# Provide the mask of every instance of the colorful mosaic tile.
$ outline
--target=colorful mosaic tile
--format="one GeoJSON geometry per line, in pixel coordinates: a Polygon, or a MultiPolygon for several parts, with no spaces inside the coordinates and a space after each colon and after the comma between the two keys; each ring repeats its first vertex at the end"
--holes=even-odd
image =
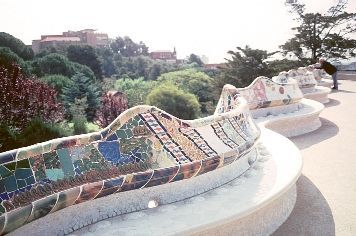
{"type": "MultiPolygon", "coordinates": [[[[258,129],[250,118],[248,113],[236,112],[242,102],[236,89],[230,90],[228,96],[224,92],[222,96],[224,103],[223,112],[229,112],[229,115],[223,114],[194,121],[182,121],[154,107],[143,106],[132,109],[121,115],[111,125],[100,132],[54,140],[33,146],[0,154],[0,232],[3,228],[5,233],[10,232],[24,224],[66,207],[119,192],[160,185],[189,178],[209,172],[231,163],[238,158],[238,154],[249,151],[259,135],[258,129]],[[220,157],[212,147],[218,140],[222,140],[230,149],[220,157]],[[211,137],[206,139],[197,131],[206,132],[199,127],[213,128],[215,133],[211,133],[211,137]]],[[[268,84],[262,84],[267,88],[268,84]]]]}

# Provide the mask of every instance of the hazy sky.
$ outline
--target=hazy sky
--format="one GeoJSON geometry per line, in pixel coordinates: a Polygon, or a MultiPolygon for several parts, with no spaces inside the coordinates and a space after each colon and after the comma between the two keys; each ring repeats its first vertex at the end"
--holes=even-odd
{"type": "MultiPolygon", "coordinates": [[[[58,1],[44,0],[0,0],[0,31],[8,32],[28,44],[34,39],[39,39],[42,34],[60,34],[65,31],[91,28],[108,33],[111,38],[127,35],[135,41],[144,41],[151,51],[156,50],[172,50],[175,45],[179,58],[184,58],[191,53],[206,55],[209,59],[209,63],[223,62],[228,50],[235,50],[236,46],[243,46],[248,45],[255,48],[271,51],[275,50],[288,39],[292,36],[291,28],[294,24],[291,16],[284,4],[285,0],[134,0],[62,0],[58,1]]],[[[304,0],[309,11],[324,11],[337,0],[304,0]]],[[[356,12],[356,0],[349,0],[348,12],[356,12]]]]}

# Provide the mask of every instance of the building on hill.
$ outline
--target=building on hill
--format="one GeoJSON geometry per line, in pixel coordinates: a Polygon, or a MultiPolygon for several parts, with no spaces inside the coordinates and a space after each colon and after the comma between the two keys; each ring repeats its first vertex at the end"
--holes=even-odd
{"type": "Polygon", "coordinates": [[[52,48],[60,49],[64,48],[70,45],[89,45],[95,47],[101,47],[109,45],[109,39],[107,33],[96,33],[94,29],[86,29],[78,31],[71,31],[63,32],[62,35],[42,35],[40,40],[32,40],[32,48],[35,53],[37,53],[44,49],[54,47],[52,48]]]}
{"type": "Polygon", "coordinates": [[[168,50],[164,50],[152,51],[150,54],[150,58],[154,60],[159,60],[167,62],[175,63],[177,62],[176,49],[174,48],[173,52],[168,50]]]}

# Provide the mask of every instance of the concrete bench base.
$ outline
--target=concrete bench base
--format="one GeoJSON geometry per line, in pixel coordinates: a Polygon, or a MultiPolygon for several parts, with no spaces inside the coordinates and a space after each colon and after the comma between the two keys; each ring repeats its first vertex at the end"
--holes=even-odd
{"type": "Polygon", "coordinates": [[[324,105],[318,102],[308,99],[302,99],[298,106],[293,104],[286,106],[281,106],[279,109],[277,114],[272,113],[267,116],[255,118],[255,121],[261,126],[263,126],[272,130],[287,137],[292,137],[311,132],[317,129],[321,126],[321,122],[319,118],[320,113],[324,109],[324,105]],[[291,112],[283,112],[293,108],[297,108],[298,109],[291,112]]]}
{"type": "Polygon", "coordinates": [[[321,79],[323,80],[318,80],[318,86],[322,86],[324,87],[331,88],[333,85],[333,80],[331,79],[321,79]]]}
{"type": "Polygon", "coordinates": [[[225,185],[195,197],[171,204],[159,206],[155,208],[107,219],[74,232],[73,235],[267,235],[273,233],[287,218],[295,205],[296,197],[296,190],[295,183],[301,173],[302,161],[299,150],[286,138],[262,127],[262,137],[258,149],[258,159],[246,173],[225,185]]]}
{"type": "Polygon", "coordinates": [[[329,102],[328,94],[331,92],[331,89],[327,87],[320,86],[316,86],[313,90],[313,91],[306,93],[304,93],[304,98],[310,99],[316,101],[317,101],[324,104],[329,102]]]}

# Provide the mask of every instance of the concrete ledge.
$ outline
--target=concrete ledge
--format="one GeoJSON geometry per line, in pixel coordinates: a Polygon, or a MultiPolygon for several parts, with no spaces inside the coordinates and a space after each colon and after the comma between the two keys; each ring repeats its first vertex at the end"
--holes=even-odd
{"type": "Polygon", "coordinates": [[[324,105],[318,102],[308,99],[303,98],[298,108],[299,109],[289,113],[280,113],[277,115],[273,115],[271,114],[265,117],[261,117],[254,119],[261,127],[265,127],[274,131],[287,137],[292,137],[311,132],[317,129],[321,126],[321,122],[319,118],[320,113],[324,109],[324,105]]]}
{"type": "Polygon", "coordinates": [[[318,86],[322,86],[324,87],[331,88],[333,85],[333,80],[331,79],[327,79],[323,78],[323,79],[316,81],[318,82],[318,86]]]}
{"type": "Polygon", "coordinates": [[[319,86],[315,86],[315,88],[311,91],[307,93],[304,93],[304,98],[310,99],[316,101],[317,101],[324,104],[329,102],[328,94],[331,92],[331,89],[327,87],[319,86]]]}
{"type": "Polygon", "coordinates": [[[296,191],[295,184],[301,173],[302,161],[300,153],[293,143],[286,138],[268,129],[262,128],[261,142],[258,147],[258,159],[245,174],[225,185],[195,197],[168,205],[159,206],[155,208],[111,218],[86,227],[73,233],[73,235],[267,235],[272,233],[286,220],[293,208],[296,200],[296,191]]]}

